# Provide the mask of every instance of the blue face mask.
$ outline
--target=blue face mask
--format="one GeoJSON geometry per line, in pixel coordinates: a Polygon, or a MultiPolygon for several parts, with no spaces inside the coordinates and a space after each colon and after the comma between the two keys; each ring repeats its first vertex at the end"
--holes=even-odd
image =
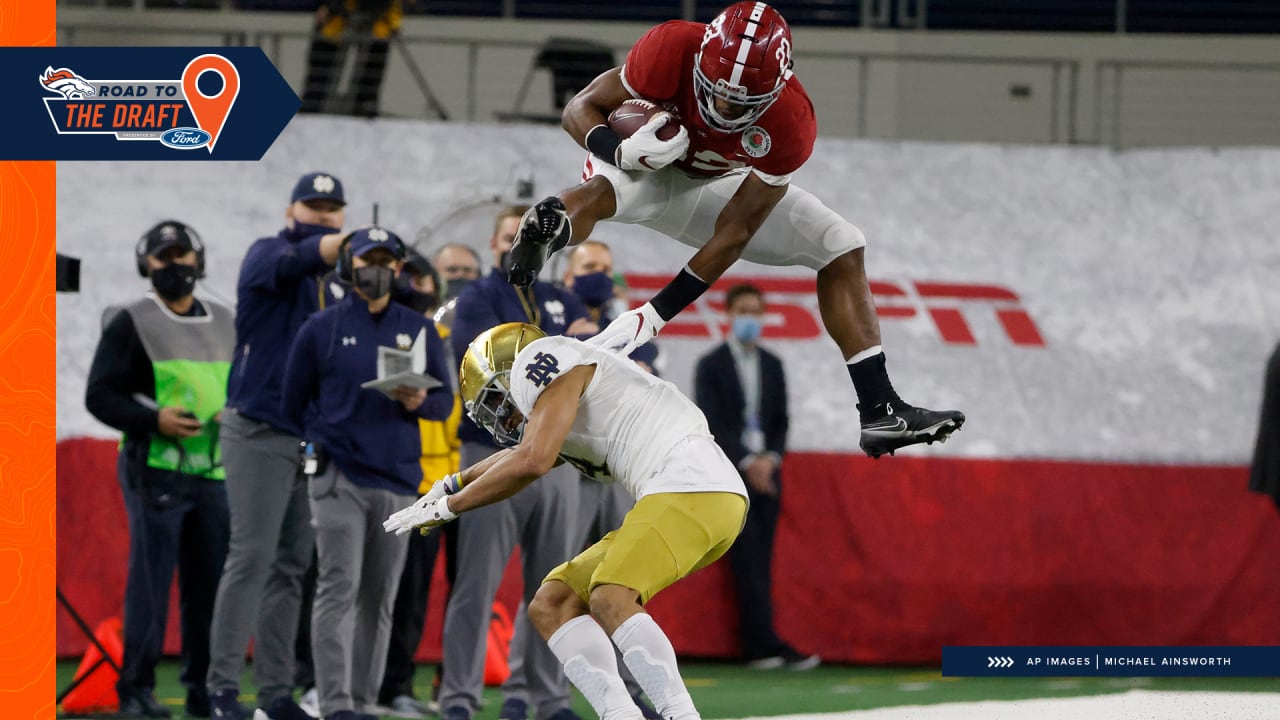
{"type": "Polygon", "coordinates": [[[602,306],[612,298],[614,284],[611,274],[603,272],[596,272],[573,277],[573,292],[589,307],[593,308],[602,306]]]}
{"type": "Polygon", "coordinates": [[[289,238],[295,242],[310,237],[318,235],[324,235],[341,232],[342,230],[323,225],[304,223],[295,220],[292,229],[289,233],[289,238]]]}
{"type": "Polygon", "coordinates": [[[755,316],[743,315],[738,315],[733,318],[732,323],[732,330],[733,334],[740,342],[747,343],[751,343],[755,341],[760,337],[763,327],[761,320],[755,316]]]}

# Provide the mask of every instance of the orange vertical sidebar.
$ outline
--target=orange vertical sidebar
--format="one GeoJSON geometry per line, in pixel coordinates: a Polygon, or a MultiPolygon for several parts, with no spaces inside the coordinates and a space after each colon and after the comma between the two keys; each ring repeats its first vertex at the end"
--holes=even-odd
{"type": "MultiPolygon", "coordinates": [[[[15,162],[0,160],[0,705],[6,718],[53,718],[55,714],[55,349],[55,201],[56,171],[54,162],[15,162]]],[[[55,0],[6,1],[0,16],[0,46],[51,46],[56,43],[55,0]]]]}

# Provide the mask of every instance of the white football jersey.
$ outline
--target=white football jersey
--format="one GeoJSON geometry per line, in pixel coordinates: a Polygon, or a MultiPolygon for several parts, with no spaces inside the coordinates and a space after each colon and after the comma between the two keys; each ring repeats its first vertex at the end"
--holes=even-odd
{"type": "Polygon", "coordinates": [[[702,411],[671,383],[647,373],[629,359],[565,336],[548,336],[527,345],[515,359],[510,376],[511,399],[522,414],[529,415],[542,391],[561,375],[580,365],[595,365],[595,373],[580,401],[577,415],[559,455],[599,483],[619,482],[637,499],[656,492],[730,492],[746,496],[741,476],[715,444],[702,411]]]}

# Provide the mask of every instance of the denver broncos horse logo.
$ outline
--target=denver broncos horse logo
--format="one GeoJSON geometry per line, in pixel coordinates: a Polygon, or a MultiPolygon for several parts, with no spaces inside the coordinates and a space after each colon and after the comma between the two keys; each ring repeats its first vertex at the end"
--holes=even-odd
{"type": "Polygon", "coordinates": [[[51,91],[59,93],[67,100],[83,99],[97,95],[95,88],[90,82],[67,68],[62,68],[54,70],[50,65],[39,78],[42,86],[51,91]]]}

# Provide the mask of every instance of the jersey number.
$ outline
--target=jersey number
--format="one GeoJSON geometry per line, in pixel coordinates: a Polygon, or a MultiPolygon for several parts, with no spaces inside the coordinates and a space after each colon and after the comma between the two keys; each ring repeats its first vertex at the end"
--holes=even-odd
{"type": "Polygon", "coordinates": [[[710,149],[704,149],[697,152],[689,163],[690,167],[708,171],[726,172],[739,167],[744,167],[747,163],[740,161],[727,159],[710,149]]]}

